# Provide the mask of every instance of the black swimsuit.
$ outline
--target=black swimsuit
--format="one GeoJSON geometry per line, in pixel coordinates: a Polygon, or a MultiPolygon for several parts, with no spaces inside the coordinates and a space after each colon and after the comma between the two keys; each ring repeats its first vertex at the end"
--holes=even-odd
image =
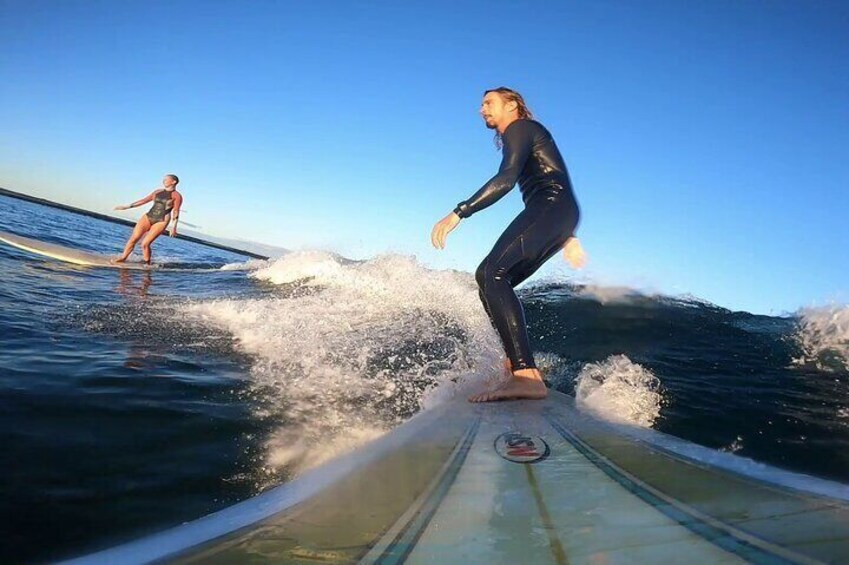
{"type": "Polygon", "coordinates": [[[579,221],[579,210],[564,161],[549,132],[538,122],[522,119],[511,123],[502,135],[503,159],[498,173],[469,199],[459,204],[454,211],[463,219],[493,204],[519,183],[525,207],[497,241],[492,250],[477,269],[476,275],[482,302],[503,343],[514,370],[536,368],[529,342],[523,308],[513,288],[532,275],[572,237],[579,221]]]}
{"type": "Polygon", "coordinates": [[[154,203],[151,209],[147,212],[147,216],[151,224],[153,224],[164,221],[165,217],[170,213],[174,206],[173,195],[174,191],[162,190],[157,192],[154,198],[154,203]]]}

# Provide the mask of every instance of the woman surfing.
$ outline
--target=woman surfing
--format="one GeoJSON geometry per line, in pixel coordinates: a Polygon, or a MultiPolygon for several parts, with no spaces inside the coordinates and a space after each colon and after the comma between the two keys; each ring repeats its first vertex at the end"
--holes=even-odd
{"type": "Polygon", "coordinates": [[[151,264],[151,245],[167,228],[173,218],[174,223],[170,231],[171,238],[176,236],[180,209],[184,198],[176,189],[179,179],[175,174],[167,174],[162,181],[162,188],[156,189],[146,197],[130,204],[116,206],[114,210],[125,210],[153,202],[151,209],[138,220],[121,256],[111,260],[112,264],[125,262],[132,252],[137,242],[141,240],[143,259],[146,264],[151,264]]]}

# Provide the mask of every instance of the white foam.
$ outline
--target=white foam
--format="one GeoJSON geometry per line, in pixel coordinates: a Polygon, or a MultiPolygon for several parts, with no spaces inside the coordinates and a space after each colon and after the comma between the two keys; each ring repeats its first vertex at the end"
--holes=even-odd
{"type": "Polygon", "coordinates": [[[471,273],[427,270],[411,257],[388,255],[358,263],[324,252],[294,252],[274,261],[250,263],[250,276],[282,287],[279,296],[257,299],[221,299],[186,305],[187,313],[234,336],[240,349],[254,357],[251,374],[257,396],[258,416],[280,422],[280,431],[268,441],[266,463],[269,467],[307,468],[373,438],[422,408],[493,385],[502,375],[503,353],[499,341],[479,301],[477,287],[471,273]]]}
{"type": "Polygon", "coordinates": [[[313,434],[310,430],[300,430],[287,427],[279,429],[266,443],[266,464],[273,469],[286,467],[298,470],[312,468],[381,436],[388,430],[382,427],[362,425],[349,428],[345,433],[337,434],[329,440],[319,439],[315,442],[311,441],[313,434]],[[320,445],[320,449],[315,448],[320,445]]]}
{"type": "Polygon", "coordinates": [[[796,339],[802,350],[802,357],[795,360],[798,364],[812,363],[820,370],[833,372],[838,371],[849,371],[849,305],[836,305],[804,308],[797,312],[799,322],[796,339]]]}
{"type": "Polygon", "coordinates": [[[581,409],[609,421],[647,427],[651,427],[659,415],[663,400],[660,390],[660,382],[651,371],[633,362],[624,355],[609,356],[604,362],[586,364],[575,379],[576,406],[581,409]]]}
{"type": "Polygon", "coordinates": [[[300,251],[291,253],[282,258],[267,262],[250,275],[255,278],[268,281],[275,284],[285,284],[299,281],[303,281],[308,283],[329,284],[342,287],[346,278],[348,283],[355,282],[349,279],[355,278],[353,272],[351,277],[346,276],[345,266],[356,264],[356,262],[346,260],[338,255],[322,251],[300,251]],[[310,281],[306,279],[314,279],[318,277],[318,281],[310,281]]]}
{"type": "Polygon", "coordinates": [[[630,303],[636,298],[646,296],[643,292],[633,288],[620,286],[605,286],[594,284],[581,285],[577,290],[576,297],[595,300],[602,304],[613,304],[630,303]]]}
{"type": "Polygon", "coordinates": [[[230,263],[224,265],[218,270],[227,271],[250,271],[259,269],[269,265],[273,261],[258,259],[250,259],[244,262],[230,263]]]}

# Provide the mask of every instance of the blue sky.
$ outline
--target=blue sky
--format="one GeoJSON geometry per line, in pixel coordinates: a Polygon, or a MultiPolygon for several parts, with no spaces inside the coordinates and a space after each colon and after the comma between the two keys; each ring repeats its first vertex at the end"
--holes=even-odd
{"type": "MultiPolygon", "coordinates": [[[[729,308],[776,314],[808,305],[849,300],[849,39],[849,3],[821,1],[593,2],[145,2],[0,0],[0,186],[100,211],[144,196],[167,171],[181,175],[187,221],[214,235],[252,240],[294,249],[330,249],[358,259],[389,251],[413,255],[429,266],[472,271],[522,205],[517,189],[495,206],[463,222],[440,253],[429,246],[430,227],[496,172],[500,156],[476,112],[484,89],[505,84],[522,92],[539,119],[552,131],[569,166],[583,215],[579,233],[592,259],[583,279],[697,296],[729,308]]],[[[551,260],[541,274],[570,275],[560,259],[551,260]]]]}

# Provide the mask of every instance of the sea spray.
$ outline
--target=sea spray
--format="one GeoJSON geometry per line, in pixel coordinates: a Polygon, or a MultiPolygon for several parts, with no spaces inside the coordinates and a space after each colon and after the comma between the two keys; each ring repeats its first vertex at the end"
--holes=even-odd
{"type": "Polygon", "coordinates": [[[659,416],[663,400],[661,392],[660,382],[651,371],[632,361],[624,355],[614,355],[602,362],[586,364],[575,379],[576,383],[576,403],[580,409],[585,410],[605,419],[645,427],[651,427],[659,416]]]}
{"type": "Polygon", "coordinates": [[[410,257],[387,255],[363,262],[350,261],[325,252],[295,252],[273,262],[256,263],[249,276],[277,286],[280,292],[266,298],[211,300],[186,306],[189,313],[209,325],[231,332],[241,350],[255,358],[251,370],[254,391],[264,397],[264,414],[280,421],[280,431],[268,440],[267,464],[302,469],[373,438],[423,408],[497,384],[503,376],[503,349],[480,303],[473,276],[463,272],[427,270],[410,257]]]}
{"type": "Polygon", "coordinates": [[[802,351],[802,355],[794,360],[797,364],[811,363],[819,370],[831,372],[849,372],[849,305],[829,305],[831,306],[811,307],[802,309],[797,313],[798,321],[798,328],[795,338],[802,351]]]}

